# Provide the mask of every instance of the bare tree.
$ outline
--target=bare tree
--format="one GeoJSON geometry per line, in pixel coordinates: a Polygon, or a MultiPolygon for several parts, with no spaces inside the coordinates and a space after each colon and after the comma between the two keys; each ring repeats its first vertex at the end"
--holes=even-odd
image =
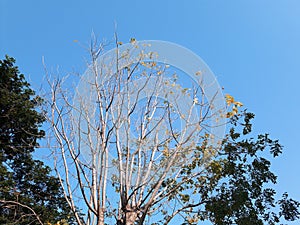
{"type": "Polygon", "coordinates": [[[179,76],[182,73],[166,63],[157,62],[157,52],[147,51],[148,44],[138,44],[133,38],[128,46],[116,41],[116,48],[108,54],[101,55],[104,47],[93,41],[90,49],[91,61],[86,72],[80,78],[78,88],[72,88],[67,79],[51,79],[48,75],[48,82],[51,88],[51,97],[47,97],[47,118],[50,124],[49,145],[53,152],[55,164],[55,169],[62,185],[67,200],[75,215],[78,224],[101,225],[114,221],[120,225],[144,224],[151,217],[160,219],[156,214],[160,212],[169,214],[166,224],[185,210],[192,208],[202,202],[190,202],[184,205],[181,197],[174,197],[180,188],[196,176],[205,176],[205,169],[216,153],[218,137],[211,135],[211,128],[214,121],[224,119],[220,116],[220,110],[213,103],[222,93],[217,93],[208,101],[204,91],[206,85],[213,85],[204,82],[203,71],[196,72],[197,79],[186,80],[179,76]],[[191,174],[183,173],[191,163],[190,158],[197,159],[197,171],[191,174]],[[206,142],[206,147],[199,151],[199,146],[206,142]]]}

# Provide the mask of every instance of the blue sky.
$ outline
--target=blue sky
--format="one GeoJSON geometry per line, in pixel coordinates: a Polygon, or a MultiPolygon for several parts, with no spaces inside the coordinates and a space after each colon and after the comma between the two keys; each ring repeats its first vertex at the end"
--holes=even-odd
{"type": "Polygon", "coordinates": [[[272,168],[279,177],[277,189],[279,193],[286,191],[295,198],[300,199],[299,185],[300,159],[299,143],[300,137],[299,126],[300,104],[298,88],[300,81],[300,0],[229,0],[225,1],[209,0],[170,1],[166,0],[155,0],[149,1],[139,0],[112,0],[60,1],[56,0],[48,1],[28,0],[24,1],[10,0],[0,0],[0,57],[3,58],[5,54],[15,57],[20,68],[34,88],[38,88],[41,84],[44,73],[42,61],[44,55],[47,66],[55,70],[59,66],[61,74],[74,71],[82,73],[85,69],[86,51],[73,40],[77,40],[84,45],[89,43],[92,30],[100,39],[112,40],[116,25],[116,30],[121,41],[126,42],[132,37],[141,40],[163,40],[177,43],[190,49],[201,57],[209,66],[215,74],[219,82],[225,89],[225,93],[230,93],[256,115],[254,126],[255,133],[267,132],[274,138],[279,139],[284,146],[284,154],[273,162],[272,168]]]}

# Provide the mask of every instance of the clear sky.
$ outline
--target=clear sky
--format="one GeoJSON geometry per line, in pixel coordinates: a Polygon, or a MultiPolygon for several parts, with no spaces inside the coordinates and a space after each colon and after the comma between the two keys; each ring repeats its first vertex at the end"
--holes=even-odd
{"type": "Polygon", "coordinates": [[[227,93],[231,94],[251,111],[255,113],[254,128],[255,133],[268,132],[272,138],[279,139],[284,146],[284,154],[272,162],[272,168],[279,177],[277,189],[279,193],[286,191],[293,197],[300,199],[299,185],[300,159],[299,143],[300,139],[300,101],[299,97],[300,71],[300,0],[294,0],[190,0],[186,1],[172,0],[125,0],[88,0],[84,1],[74,0],[70,1],[56,0],[47,1],[33,0],[20,1],[14,0],[0,0],[0,57],[3,58],[5,54],[15,57],[20,68],[34,88],[38,88],[41,84],[44,73],[42,61],[44,55],[47,66],[55,70],[58,66],[62,75],[72,71],[83,72],[85,68],[86,51],[73,40],[77,40],[84,45],[89,43],[92,31],[101,39],[112,40],[115,27],[119,37],[120,41],[127,42],[132,36],[139,40],[163,40],[177,43],[190,49],[201,57],[208,64],[227,93]]]}

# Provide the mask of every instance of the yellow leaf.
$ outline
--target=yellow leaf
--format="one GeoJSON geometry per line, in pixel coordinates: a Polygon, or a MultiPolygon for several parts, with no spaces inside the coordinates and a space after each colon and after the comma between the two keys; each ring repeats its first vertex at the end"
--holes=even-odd
{"type": "Polygon", "coordinates": [[[236,114],[238,113],[238,109],[235,107],[233,107],[232,111],[235,115],[236,114]]]}
{"type": "Polygon", "coordinates": [[[240,102],[235,102],[234,104],[238,107],[240,107],[244,105],[240,102]]]}
{"type": "Polygon", "coordinates": [[[227,118],[232,118],[230,117],[234,116],[233,112],[228,112],[226,115],[227,118]]]}
{"type": "Polygon", "coordinates": [[[135,38],[131,38],[130,41],[131,44],[135,44],[136,43],[136,39],[135,38]]]}
{"type": "Polygon", "coordinates": [[[197,71],[195,74],[195,75],[199,76],[203,73],[201,71],[197,71]]]}
{"type": "Polygon", "coordinates": [[[227,94],[225,96],[226,102],[228,106],[232,104],[233,102],[234,104],[234,99],[231,95],[227,94]]]}
{"type": "Polygon", "coordinates": [[[169,152],[167,148],[165,148],[162,153],[163,153],[164,156],[168,157],[169,156],[169,152]]]}

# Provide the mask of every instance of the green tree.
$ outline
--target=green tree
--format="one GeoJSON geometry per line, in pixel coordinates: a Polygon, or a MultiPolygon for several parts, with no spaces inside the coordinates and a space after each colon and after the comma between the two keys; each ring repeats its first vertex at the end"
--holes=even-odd
{"type": "Polygon", "coordinates": [[[234,224],[241,225],[261,225],[265,224],[274,225],[284,221],[294,221],[300,218],[299,208],[300,203],[288,197],[288,193],[283,193],[282,198],[276,200],[276,191],[274,187],[277,177],[270,169],[271,162],[267,159],[268,155],[272,157],[276,157],[282,153],[282,147],[277,140],[271,140],[268,134],[258,135],[257,138],[249,137],[252,125],[250,120],[254,118],[254,114],[245,111],[240,114],[236,114],[231,117],[230,122],[232,126],[228,135],[224,140],[221,148],[217,155],[208,165],[205,170],[201,175],[193,176],[195,170],[200,166],[202,150],[208,148],[206,140],[203,141],[203,146],[199,146],[195,152],[196,153],[192,163],[185,166],[180,180],[169,180],[164,184],[170,191],[168,193],[170,200],[181,206],[173,210],[170,215],[170,210],[166,210],[165,217],[157,224],[167,224],[175,218],[179,213],[182,217],[185,225],[200,224],[200,221],[208,220],[217,225],[230,225],[234,224]]]}
{"type": "Polygon", "coordinates": [[[51,175],[51,169],[38,160],[34,160],[32,154],[35,148],[38,147],[38,140],[45,136],[45,132],[40,128],[45,119],[42,114],[36,110],[36,107],[42,103],[42,99],[30,88],[30,84],[25,81],[24,75],[19,72],[18,67],[14,66],[15,60],[7,55],[4,60],[0,60],[0,162],[0,224],[42,224],[48,222],[54,223],[63,219],[73,220],[69,218],[71,214],[61,190],[58,179],[51,175]]]}
{"type": "Polygon", "coordinates": [[[56,170],[66,195],[75,214],[76,222],[81,225],[98,225],[113,224],[122,225],[145,224],[158,225],[177,224],[194,225],[206,220],[218,225],[229,225],[234,224],[243,225],[278,224],[282,220],[293,221],[299,218],[299,203],[284,193],[282,199],[275,200],[276,192],[272,185],[276,183],[276,175],[270,171],[270,162],[267,157],[268,149],[274,158],[281,153],[282,147],[278,141],[270,139],[268,135],[260,135],[255,139],[250,137],[252,113],[238,112],[242,104],[229,95],[225,96],[228,107],[227,117],[232,127],[222,143],[218,143],[218,138],[210,134],[211,121],[226,119],[225,107],[219,108],[207,99],[204,92],[205,86],[200,72],[197,72],[191,86],[181,86],[174,71],[166,65],[155,62],[155,52],[147,52],[147,44],[138,45],[135,39],[131,39],[131,45],[121,48],[122,43],[116,40],[116,49],[107,57],[98,57],[103,47],[91,42],[91,63],[83,75],[77,88],[71,88],[67,78],[48,80],[50,89],[46,102],[48,107],[47,118],[50,127],[49,148],[53,150],[56,170]],[[83,209],[85,216],[79,216],[82,211],[76,211],[79,201],[83,209]],[[194,111],[200,112],[196,120],[192,115],[194,111]]]}

